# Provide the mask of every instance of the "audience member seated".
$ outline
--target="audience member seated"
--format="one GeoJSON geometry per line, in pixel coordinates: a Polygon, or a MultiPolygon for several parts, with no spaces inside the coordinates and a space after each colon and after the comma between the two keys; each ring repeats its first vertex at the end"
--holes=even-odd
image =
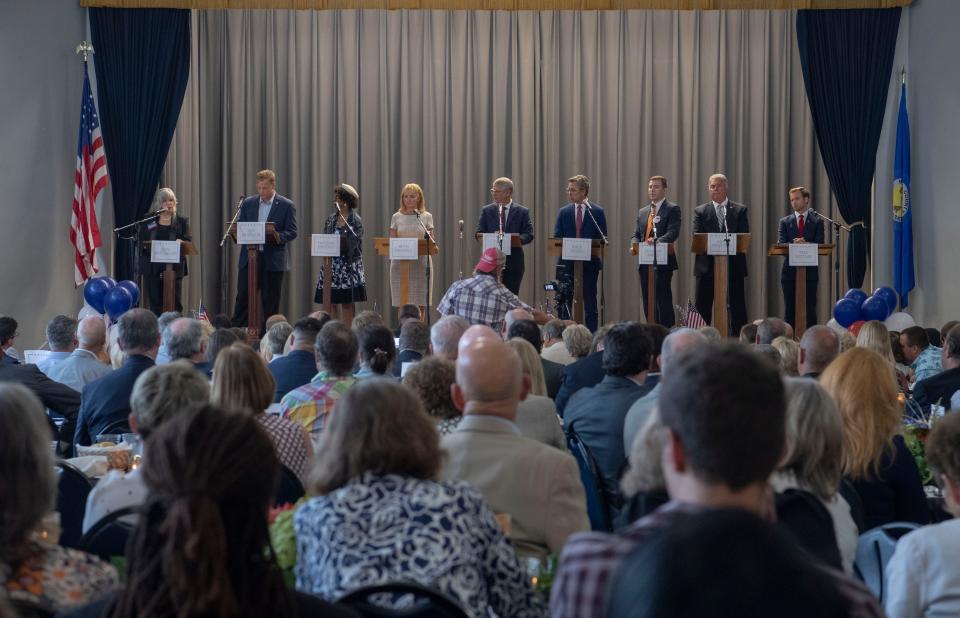
{"type": "Polygon", "coordinates": [[[274,325],[282,323],[289,323],[287,317],[283,314],[273,314],[266,319],[264,328],[264,332],[269,331],[274,325]]]}
{"type": "MultiPolygon", "coordinates": [[[[816,381],[798,378],[786,378],[785,385],[787,402],[786,413],[786,452],[770,482],[780,495],[789,490],[801,490],[814,496],[820,500],[831,516],[833,532],[831,541],[830,552],[839,550],[843,570],[851,574],[859,534],[848,503],[838,492],[842,476],[841,462],[843,423],[834,401],[816,381]]],[[[799,540],[811,550],[812,529],[798,536],[799,540]]],[[[824,555],[826,550],[821,550],[813,555],[824,555]]]]}
{"type": "Polygon", "coordinates": [[[271,405],[275,389],[274,380],[260,356],[250,347],[242,343],[237,343],[222,351],[215,366],[210,399],[212,403],[233,410],[243,411],[252,415],[273,441],[279,461],[299,478],[301,482],[305,482],[309,462],[313,453],[311,441],[303,426],[290,420],[265,411],[271,405]]]}
{"type": "MultiPolygon", "coordinates": [[[[598,329],[593,335],[590,354],[565,367],[561,381],[561,385],[555,400],[558,413],[563,418],[565,405],[572,395],[582,388],[592,387],[599,383],[604,378],[603,361],[604,342],[611,326],[607,325],[598,329]]],[[[576,326],[568,327],[568,331],[576,326]]]]}
{"type": "Polygon", "coordinates": [[[854,605],[838,588],[838,582],[809,559],[790,537],[752,513],[735,509],[724,509],[712,513],[691,516],[656,536],[626,559],[620,575],[614,580],[606,616],[610,618],[644,618],[656,616],[773,616],[784,617],[857,615],[854,605]]]}
{"type": "MultiPolygon", "coordinates": [[[[654,409],[658,401],[660,390],[660,381],[651,390],[633,403],[628,410],[623,422],[623,438],[624,452],[630,452],[636,436],[645,425],[648,417],[654,409]]],[[[680,353],[689,349],[707,346],[707,339],[699,332],[693,329],[683,327],[674,330],[663,340],[660,357],[661,378],[666,373],[671,362],[680,353]]]]}
{"type": "Polygon", "coordinates": [[[207,344],[204,338],[202,323],[198,320],[190,318],[179,318],[172,323],[169,328],[170,338],[167,345],[168,353],[172,362],[178,360],[186,360],[192,363],[197,371],[210,378],[212,371],[212,365],[207,359],[207,344]]]}
{"type": "Polygon", "coordinates": [[[913,400],[925,410],[932,405],[939,405],[947,410],[951,410],[951,398],[960,388],[960,326],[953,328],[944,339],[942,351],[942,372],[917,382],[913,390],[913,400]]]}
{"type": "Polygon", "coordinates": [[[360,368],[354,375],[358,380],[373,377],[389,377],[393,375],[390,371],[397,356],[397,350],[393,334],[386,326],[378,325],[369,325],[357,331],[360,361],[360,368]]]}
{"type": "Polygon", "coordinates": [[[577,360],[584,358],[589,354],[593,352],[596,346],[593,343],[594,336],[587,327],[581,324],[574,324],[566,328],[563,332],[563,343],[568,356],[573,359],[569,362],[564,364],[568,365],[577,360]]]}
{"type": "Polygon", "coordinates": [[[565,436],[553,401],[547,396],[540,356],[528,341],[520,337],[507,340],[508,345],[517,353],[521,361],[524,376],[530,380],[530,390],[526,397],[518,404],[516,424],[522,435],[562,450],[567,451],[565,436]]]}
{"type": "Polygon", "coordinates": [[[181,313],[174,311],[162,312],[158,319],[158,328],[161,334],[161,341],[156,360],[156,364],[161,365],[171,362],[167,347],[170,335],[169,331],[169,327],[174,321],[183,317],[181,313]]]}
{"type": "Polygon", "coordinates": [[[603,368],[606,375],[598,385],[580,390],[571,397],[564,413],[564,427],[567,432],[575,432],[596,461],[611,514],[616,517],[622,500],[619,490],[620,475],[626,464],[626,457],[623,440],[624,420],[632,404],[654,387],[645,383],[651,356],[651,342],[644,325],[634,322],[624,322],[613,326],[607,334],[603,352],[603,368]]]}
{"type": "Polygon", "coordinates": [[[927,331],[918,325],[905,329],[900,335],[900,340],[906,361],[910,364],[911,371],[910,382],[911,386],[917,382],[936,375],[942,370],[941,363],[941,349],[929,343],[927,331]]]}
{"type": "MultiPolygon", "coordinates": [[[[777,369],[741,344],[716,344],[706,354],[701,351],[680,354],[663,378],[658,409],[664,426],[662,464],[670,502],[616,534],[590,533],[574,536],[565,547],[551,591],[551,617],[603,617],[611,580],[631,551],[650,542],[655,535],[698,513],[716,514],[720,509],[741,509],[763,517],[772,517],[768,480],[785,447],[785,405],[783,385],[777,369]],[[735,382],[750,388],[731,388],[731,368],[736,368],[735,382]]],[[[882,611],[864,587],[836,571],[825,569],[839,592],[856,604],[849,616],[882,616],[882,611]]]]}
{"type": "Polygon", "coordinates": [[[806,330],[800,339],[798,357],[798,372],[800,376],[814,379],[818,379],[820,375],[826,368],[840,353],[840,339],[834,330],[824,325],[814,325],[806,330]]]}
{"type": "MultiPolygon", "coordinates": [[[[130,399],[130,412],[128,420],[131,431],[137,433],[142,442],[147,440],[161,425],[181,414],[207,403],[210,392],[209,383],[187,360],[149,368],[136,379],[130,399]]],[[[87,499],[83,527],[84,533],[105,516],[119,509],[142,504],[146,499],[146,487],[143,482],[141,467],[126,473],[114,469],[97,482],[87,499]]]]}
{"type": "Polygon", "coordinates": [[[403,324],[412,319],[417,320],[423,320],[424,318],[418,305],[408,303],[398,308],[398,320],[399,324],[395,333],[395,337],[399,337],[403,324]]]}
{"type": "Polygon", "coordinates": [[[0,364],[20,364],[20,358],[19,352],[13,346],[15,338],[19,335],[18,330],[18,323],[14,318],[7,316],[0,316],[0,350],[3,354],[0,358],[0,364]]]}
{"type": "Polygon", "coordinates": [[[948,334],[953,327],[960,325],[960,321],[954,320],[950,320],[944,324],[940,331],[941,342],[945,342],[948,334]]]}
{"type": "Polygon", "coordinates": [[[459,341],[463,334],[470,326],[464,318],[454,315],[441,317],[431,328],[430,335],[431,342],[430,347],[430,354],[452,361],[456,361],[459,341]]]}
{"type": "Polygon", "coordinates": [[[90,445],[97,435],[126,424],[130,409],[130,395],[137,377],[153,365],[160,342],[157,317],[149,309],[130,309],[123,314],[117,324],[119,346],[127,356],[122,367],[85,386],[82,395],[82,401],[76,426],[75,445],[90,445]]]}
{"type": "Polygon", "coordinates": [[[293,327],[287,322],[280,322],[273,325],[266,332],[260,343],[260,353],[264,360],[268,363],[284,355],[284,346],[290,337],[293,331],[293,327]]]}
{"type": "Polygon", "coordinates": [[[315,349],[315,363],[319,371],[310,382],[288,393],[281,401],[281,415],[302,425],[309,433],[313,441],[315,451],[320,436],[338,399],[356,382],[356,378],[352,375],[358,354],[358,341],[353,330],[340,321],[332,320],[325,324],[316,338],[315,349]]]}
{"type": "Polygon", "coordinates": [[[408,319],[401,328],[397,356],[393,368],[393,375],[398,378],[402,375],[404,365],[416,363],[421,360],[428,354],[430,343],[430,327],[420,320],[408,319]]]}
{"type": "Polygon", "coordinates": [[[769,317],[760,321],[757,327],[757,332],[755,342],[757,344],[772,344],[773,340],[781,336],[787,336],[788,332],[788,325],[784,320],[774,317],[769,317]]]}
{"type": "Polygon", "coordinates": [[[77,327],[77,333],[78,347],[65,359],[48,370],[48,377],[75,390],[79,393],[87,383],[104,376],[112,370],[111,366],[101,360],[100,355],[105,354],[106,334],[106,328],[102,317],[96,316],[89,316],[80,321],[77,327]]]}
{"type": "Polygon", "coordinates": [[[381,314],[375,311],[369,310],[365,310],[358,313],[354,318],[351,325],[355,332],[362,328],[372,325],[378,325],[385,326],[386,324],[381,314]]]}
{"type": "MultiPolygon", "coordinates": [[[[614,522],[615,529],[621,528],[651,513],[669,501],[661,460],[664,428],[654,404],[631,443],[628,458],[629,466],[620,481],[620,488],[625,502],[618,521],[614,522]]],[[[696,330],[686,329],[690,332],[699,335],[696,330]]]]}
{"type": "Polygon", "coordinates": [[[799,352],[799,343],[784,336],[780,336],[773,340],[771,346],[780,354],[779,365],[782,375],[789,377],[795,377],[799,376],[798,368],[799,352]]]}
{"type": "MultiPolygon", "coordinates": [[[[280,358],[275,358],[267,367],[272,374],[276,383],[274,402],[278,404],[287,393],[308,383],[317,375],[317,363],[315,351],[315,346],[318,335],[323,326],[318,320],[309,317],[300,319],[294,324],[290,338],[293,346],[280,358]]],[[[358,316],[353,319],[356,324],[358,316]]]]}
{"type": "MultiPolygon", "coordinates": [[[[927,462],[943,492],[945,509],[955,518],[935,525],[922,527],[900,538],[893,555],[885,569],[885,609],[890,618],[929,616],[955,616],[960,614],[960,414],[949,414],[936,422],[926,442],[927,462]]],[[[957,326],[950,332],[957,334],[957,326]]]]}
{"type": "Polygon", "coordinates": [[[652,388],[658,384],[661,378],[661,358],[663,343],[671,331],[663,325],[655,324],[644,324],[644,330],[651,342],[651,359],[646,381],[652,388]]]}
{"type": "Polygon", "coordinates": [[[546,391],[543,395],[552,399],[556,397],[562,378],[564,365],[540,357],[540,353],[542,349],[542,337],[539,326],[532,319],[515,319],[509,326],[506,339],[521,338],[529,342],[533,347],[538,356],[541,367],[546,391]]]}
{"type": "Polygon", "coordinates": [[[409,369],[402,379],[402,383],[413,390],[418,396],[428,415],[434,419],[441,437],[454,431],[462,418],[461,413],[453,403],[451,395],[451,388],[456,379],[454,363],[445,358],[434,356],[429,356],[409,369]]]}
{"type": "Polygon", "coordinates": [[[882,321],[872,320],[866,322],[861,326],[856,339],[856,345],[873,351],[881,355],[893,368],[895,377],[902,390],[909,390],[906,374],[898,370],[891,343],[890,333],[882,321]]]}
{"type": "Polygon", "coordinates": [[[442,439],[442,446],[448,455],[441,474],[444,479],[465,481],[477,487],[495,513],[509,515],[511,538],[519,555],[546,558],[547,554],[559,552],[571,533],[589,529],[584,491],[576,462],[570,454],[522,436],[516,425],[518,403],[529,391],[529,378],[523,375],[521,360],[506,343],[488,338],[481,338],[460,351],[457,363],[457,381],[452,390],[454,403],[465,415],[456,430],[442,439]]]}
{"type": "Polygon", "coordinates": [[[781,354],[770,344],[755,344],[753,347],[754,352],[765,358],[779,370],[782,374],[781,354]]]}
{"type": "Polygon", "coordinates": [[[206,347],[206,362],[210,369],[210,375],[212,378],[212,369],[221,351],[238,342],[244,343],[229,329],[216,329],[209,337],[206,347]]]}
{"type": "Polygon", "coordinates": [[[79,343],[76,336],[76,331],[78,324],[77,320],[63,315],[57,315],[46,325],[46,336],[50,354],[36,365],[45,374],[50,378],[50,370],[67,358],[77,347],[79,343]]]}
{"type": "Polygon", "coordinates": [[[250,343],[250,334],[247,328],[241,327],[231,327],[229,330],[234,333],[238,340],[246,343],[250,343]]]}
{"type": "Polygon", "coordinates": [[[739,341],[747,345],[750,345],[755,343],[757,336],[758,325],[753,323],[748,323],[741,327],[739,335],[739,341]]]}
{"type": "MultiPolygon", "coordinates": [[[[568,351],[563,339],[563,334],[568,326],[564,321],[557,319],[550,319],[543,327],[542,334],[543,344],[541,355],[543,358],[562,365],[566,365],[570,364],[576,360],[568,351]]],[[[586,345],[589,350],[589,341],[590,337],[588,335],[586,345]]]]}
{"type": "Polygon", "coordinates": [[[230,317],[227,314],[221,313],[214,316],[211,322],[215,329],[224,328],[229,329],[233,327],[230,317]]]}
{"type": "Polygon", "coordinates": [[[878,354],[864,348],[854,348],[840,355],[821,376],[820,382],[837,404],[843,421],[843,475],[850,481],[860,498],[863,506],[866,530],[891,522],[909,521],[925,525],[929,520],[929,511],[916,464],[900,433],[902,413],[898,403],[896,386],[888,362],[878,354]]]}
{"type": "Polygon", "coordinates": [[[287,588],[270,545],[268,513],[279,473],[279,465],[272,443],[252,417],[207,404],[164,423],[148,440],[149,457],[144,459],[142,476],[149,493],[127,547],[127,579],[123,589],[75,614],[79,618],[106,616],[133,618],[141,616],[233,616],[242,617],[275,616],[354,616],[323,601],[287,588]]]}
{"type": "Polygon", "coordinates": [[[544,617],[545,607],[531,588],[525,572],[480,493],[468,484],[436,480],[443,460],[436,430],[414,394],[406,387],[384,380],[363,381],[344,395],[321,440],[308,489],[315,496],[297,510],[294,521],[298,547],[296,574],[297,589],[332,601],[358,587],[401,580],[412,581],[441,591],[459,601],[471,617],[483,618],[492,612],[499,616],[544,617]]]}
{"type": "Polygon", "coordinates": [[[94,557],[78,551],[61,547],[41,531],[43,518],[54,510],[57,479],[54,459],[50,446],[50,434],[42,405],[28,389],[18,384],[0,384],[0,477],[3,481],[0,485],[0,597],[36,608],[38,612],[61,612],[89,602],[110,591],[118,581],[114,568],[94,557]]]}

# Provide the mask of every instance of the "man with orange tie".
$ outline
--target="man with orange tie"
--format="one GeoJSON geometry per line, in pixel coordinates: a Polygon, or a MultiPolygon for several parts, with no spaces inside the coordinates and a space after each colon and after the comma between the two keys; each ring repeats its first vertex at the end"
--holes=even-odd
{"type": "MultiPolygon", "coordinates": [[[[652,244],[657,243],[674,243],[678,238],[681,225],[681,210],[679,206],[666,200],[667,179],[662,176],[652,176],[648,183],[648,192],[649,204],[639,210],[632,242],[652,244]]],[[[674,327],[675,320],[671,283],[673,272],[678,269],[676,254],[669,254],[666,263],[658,263],[654,276],[655,286],[655,304],[654,313],[656,322],[668,328],[674,327]]],[[[640,265],[639,271],[645,315],[647,311],[648,287],[648,269],[653,266],[640,265]]]]}
{"type": "MultiPolygon", "coordinates": [[[[809,208],[810,192],[804,187],[800,186],[789,190],[790,203],[794,212],[779,220],[778,243],[810,243],[823,244],[825,236],[824,223],[820,216],[809,208]]],[[[785,321],[795,327],[795,287],[796,271],[794,267],[789,266],[789,259],[785,258],[782,266],[781,281],[785,305],[785,321]]],[[[818,324],[817,307],[818,267],[807,267],[806,272],[806,308],[808,325],[818,324]]]]}
{"type": "MultiPolygon", "coordinates": [[[[607,226],[603,209],[597,204],[588,200],[589,178],[584,175],[577,175],[568,179],[567,194],[570,202],[561,208],[556,219],[554,238],[578,238],[605,239],[607,234],[607,226]]],[[[582,282],[584,317],[585,326],[593,332],[597,329],[598,323],[597,296],[597,280],[602,267],[602,260],[598,257],[593,257],[590,262],[583,262],[583,278],[582,282]]],[[[557,279],[572,279],[574,269],[572,261],[567,261],[560,259],[558,263],[557,279]]]]}

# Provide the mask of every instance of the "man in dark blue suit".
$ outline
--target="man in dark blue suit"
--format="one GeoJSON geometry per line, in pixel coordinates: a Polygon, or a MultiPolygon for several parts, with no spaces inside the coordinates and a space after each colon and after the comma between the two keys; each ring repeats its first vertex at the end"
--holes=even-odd
{"type": "MultiPolygon", "coordinates": [[[[289,242],[296,238],[297,232],[295,209],[293,202],[275,191],[275,173],[268,169],[258,172],[256,185],[258,195],[247,198],[242,203],[238,222],[274,222],[276,233],[274,239],[263,246],[257,262],[259,284],[263,310],[262,320],[279,312],[279,304],[284,272],[290,269],[289,242]]],[[[248,299],[247,248],[241,245],[239,259],[238,288],[232,324],[237,326],[248,325],[248,299]]],[[[264,324],[253,325],[262,333],[264,324]]]]}
{"type": "MultiPolygon", "coordinates": [[[[532,222],[527,208],[512,201],[514,185],[512,180],[504,176],[493,181],[490,191],[494,202],[483,207],[477,224],[476,233],[496,233],[501,231],[505,234],[518,234],[522,245],[528,245],[534,238],[532,222]]],[[[523,246],[511,247],[502,276],[502,283],[517,296],[525,269],[523,246]]]]}
{"type": "MultiPolygon", "coordinates": [[[[638,211],[633,242],[653,244],[655,240],[660,243],[674,243],[678,240],[681,224],[681,208],[665,199],[667,182],[664,176],[652,176],[648,183],[648,196],[650,203],[638,211]]],[[[673,274],[678,268],[676,254],[671,253],[666,263],[658,263],[654,276],[655,300],[654,316],[657,323],[669,328],[673,326],[675,322],[671,283],[673,274]]],[[[645,312],[647,311],[648,283],[648,269],[653,266],[640,265],[639,270],[642,295],[645,312]]]]}
{"type": "Polygon", "coordinates": [[[562,373],[560,385],[555,398],[555,404],[559,416],[563,417],[566,404],[573,395],[581,389],[591,387],[601,382],[605,374],[602,366],[604,345],[609,326],[603,326],[598,329],[594,335],[588,355],[566,366],[562,373]]]}
{"type": "Polygon", "coordinates": [[[325,323],[311,317],[307,317],[299,320],[295,323],[291,334],[292,346],[288,353],[271,361],[267,366],[274,378],[276,387],[274,403],[279,403],[285,394],[310,382],[319,371],[317,366],[314,348],[317,336],[325,323]]]}
{"type": "Polygon", "coordinates": [[[88,446],[101,433],[124,433],[129,431],[128,418],[130,411],[130,397],[135,382],[141,373],[154,366],[160,342],[160,336],[157,318],[150,310],[137,308],[130,310],[122,315],[117,325],[119,332],[118,344],[127,357],[122,367],[86,385],[82,392],[80,410],[78,416],[74,444],[88,446]]]}
{"type": "MultiPolygon", "coordinates": [[[[568,179],[567,195],[571,201],[560,209],[557,216],[554,234],[555,238],[579,238],[604,239],[607,234],[607,226],[603,209],[599,205],[588,200],[589,178],[583,175],[577,175],[568,179]]],[[[602,258],[594,257],[588,262],[584,262],[582,288],[585,326],[593,332],[597,329],[598,323],[597,298],[597,280],[602,268],[602,258]]],[[[558,268],[557,279],[566,278],[572,281],[574,262],[560,259],[557,266],[564,266],[563,272],[558,268]]]]}
{"type": "MultiPolygon", "coordinates": [[[[824,222],[820,216],[809,208],[810,192],[801,186],[789,190],[790,203],[794,212],[779,221],[778,236],[778,243],[808,243],[823,244],[825,236],[824,222]]],[[[785,304],[785,321],[795,327],[795,289],[796,271],[794,267],[789,266],[789,257],[784,259],[781,274],[781,281],[785,304]]],[[[812,325],[818,323],[817,314],[818,267],[806,267],[806,302],[807,324],[812,325]]]]}

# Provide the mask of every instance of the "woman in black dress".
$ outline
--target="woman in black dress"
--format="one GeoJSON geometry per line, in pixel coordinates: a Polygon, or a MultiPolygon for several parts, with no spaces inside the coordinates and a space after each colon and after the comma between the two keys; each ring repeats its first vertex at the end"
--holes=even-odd
{"type": "MultiPolygon", "coordinates": [[[[162,211],[158,219],[142,224],[140,235],[141,242],[149,240],[172,241],[182,242],[191,240],[187,218],[177,216],[177,198],[171,188],[162,188],[157,191],[153,206],[155,211],[162,211]]],[[[159,316],[163,309],[163,282],[162,275],[167,264],[159,263],[152,263],[149,250],[144,249],[141,254],[141,271],[150,309],[159,316]]],[[[175,311],[182,312],[181,298],[183,277],[188,274],[185,256],[181,248],[180,264],[174,264],[175,282],[175,311]]]]}
{"type": "MultiPolygon", "coordinates": [[[[365,278],[362,259],[362,250],[363,228],[361,219],[356,212],[359,200],[359,193],[352,186],[344,183],[336,186],[334,192],[336,211],[325,220],[324,233],[342,236],[341,255],[332,259],[331,300],[336,318],[336,308],[339,307],[339,319],[349,326],[355,314],[355,303],[366,301],[365,278]]],[[[322,267],[315,294],[315,303],[323,304],[323,288],[325,273],[322,267]]]]}

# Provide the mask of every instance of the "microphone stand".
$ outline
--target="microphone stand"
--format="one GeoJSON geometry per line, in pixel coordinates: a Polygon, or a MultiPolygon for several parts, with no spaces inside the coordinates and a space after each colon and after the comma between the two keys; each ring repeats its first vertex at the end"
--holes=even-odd
{"type": "Polygon", "coordinates": [[[728,228],[726,219],[728,210],[724,207],[723,227],[725,250],[725,258],[728,262],[728,280],[725,292],[725,304],[727,315],[727,333],[721,333],[724,337],[729,336],[731,331],[732,321],[732,317],[731,294],[730,290],[733,276],[733,263],[729,260],[730,254],[730,249],[731,235],[728,228]]]}
{"type": "MultiPolygon", "coordinates": [[[[605,319],[605,274],[602,265],[602,256],[599,262],[601,262],[600,275],[601,284],[600,289],[600,318],[598,327],[604,323],[605,319]]],[[[609,245],[609,241],[606,235],[599,226],[593,214],[589,201],[585,201],[586,210],[595,227],[600,234],[603,241],[604,246],[609,245]]]]}
{"type": "MultiPolygon", "coordinates": [[[[221,310],[229,307],[228,302],[228,271],[229,267],[227,259],[221,259],[221,291],[220,306],[221,310]]],[[[220,247],[223,248],[226,242],[229,237],[231,228],[237,223],[245,196],[241,196],[237,203],[236,211],[225,231],[220,243],[220,247]]]]}
{"type": "MultiPolygon", "coordinates": [[[[426,322],[429,327],[431,324],[430,309],[432,301],[431,296],[431,288],[430,284],[431,276],[431,261],[430,243],[432,242],[434,246],[439,247],[430,231],[423,222],[420,215],[419,210],[415,211],[418,223],[424,232],[427,243],[427,252],[425,269],[426,287],[426,298],[427,302],[426,311],[426,322]]],[[[462,230],[461,235],[462,238],[462,230]]]]}
{"type": "Polygon", "coordinates": [[[463,258],[465,254],[464,239],[464,222],[462,219],[458,221],[459,229],[460,250],[459,269],[459,280],[463,280],[463,258]]]}
{"type": "Polygon", "coordinates": [[[498,226],[499,224],[498,235],[498,242],[499,250],[503,253],[503,239],[504,235],[503,224],[503,212],[504,208],[502,204],[498,204],[499,209],[498,226]]]}
{"type": "Polygon", "coordinates": [[[657,301],[657,292],[656,288],[659,277],[657,254],[658,234],[655,220],[656,216],[652,225],[653,241],[654,248],[652,268],[653,268],[653,275],[652,280],[653,288],[651,296],[653,307],[654,322],[659,324],[659,319],[657,301]]]}
{"type": "Polygon", "coordinates": [[[819,212],[810,209],[809,212],[817,214],[818,216],[832,224],[834,251],[834,276],[835,298],[840,298],[841,281],[840,274],[839,237],[839,232],[841,228],[850,234],[851,228],[819,212]]]}
{"type": "Polygon", "coordinates": [[[165,209],[154,212],[139,220],[123,226],[118,227],[113,230],[118,239],[129,240],[133,240],[133,256],[132,279],[136,284],[142,288],[142,283],[140,280],[140,228],[141,224],[158,219],[165,209]],[[133,227],[133,236],[124,238],[120,233],[133,227]]]}

